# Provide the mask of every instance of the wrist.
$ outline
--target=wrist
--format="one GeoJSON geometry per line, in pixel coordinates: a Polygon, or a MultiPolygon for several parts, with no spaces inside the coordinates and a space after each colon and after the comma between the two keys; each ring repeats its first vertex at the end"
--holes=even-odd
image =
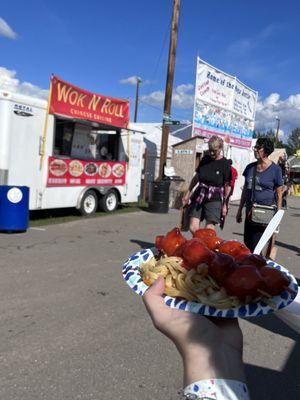
{"type": "Polygon", "coordinates": [[[196,381],[200,380],[209,379],[213,378],[217,376],[217,372],[214,367],[211,363],[212,356],[211,352],[207,349],[202,349],[198,351],[197,349],[189,349],[191,350],[184,353],[183,357],[184,379],[184,387],[196,381]]]}
{"type": "Polygon", "coordinates": [[[195,381],[209,379],[230,379],[245,382],[244,367],[241,353],[233,348],[215,344],[219,347],[217,359],[215,355],[215,348],[211,351],[208,349],[199,349],[195,346],[192,346],[184,352],[183,356],[184,376],[184,387],[195,381]]]}

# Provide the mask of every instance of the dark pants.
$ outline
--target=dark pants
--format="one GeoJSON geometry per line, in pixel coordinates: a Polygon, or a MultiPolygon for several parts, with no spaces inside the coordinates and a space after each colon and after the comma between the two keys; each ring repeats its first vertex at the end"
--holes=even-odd
{"type": "Polygon", "coordinates": [[[282,198],[282,207],[285,208],[287,207],[287,194],[288,188],[284,193],[283,191],[282,198]]]}
{"type": "Polygon", "coordinates": [[[251,252],[253,252],[263,233],[265,229],[265,226],[254,224],[247,218],[245,218],[244,231],[244,241],[245,245],[249,248],[251,252]]]}

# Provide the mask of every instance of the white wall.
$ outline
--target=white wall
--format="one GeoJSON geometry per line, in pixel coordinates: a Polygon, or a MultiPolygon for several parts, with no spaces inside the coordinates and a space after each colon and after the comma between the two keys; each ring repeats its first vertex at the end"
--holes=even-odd
{"type": "Polygon", "coordinates": [[[247,165],[255,160],[252,149],[247,149],[230,146],[226,157],[232,159],[233,163],[233,167],[237,169],[238,177],[236,181],[234,191],[231,200],[239,200],[241,196],[242,189],[244,184],[244,178],[242,175],[244,170],[247,165]]]}

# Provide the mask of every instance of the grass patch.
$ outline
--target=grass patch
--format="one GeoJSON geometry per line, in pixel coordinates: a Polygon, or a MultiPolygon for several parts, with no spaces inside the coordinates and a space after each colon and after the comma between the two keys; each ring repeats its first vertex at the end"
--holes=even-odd
{"type": "Polygon", "coordinates": [[[107,213],[102,211],[98,211],[94,214],[90,216],[81,216],[75,208],[64,208],[56,209],[40,210],[30,211],[30,217],[29,226],[32,227],[47,225],[58,224],[72,221],[76,220],[89,219],[97,218],[110,215],[115,215],[139,211],[148,209],[146,203],[141,204],[137,203],[131,203],[129,204],[124,204],[112,213],[107,213]]]}

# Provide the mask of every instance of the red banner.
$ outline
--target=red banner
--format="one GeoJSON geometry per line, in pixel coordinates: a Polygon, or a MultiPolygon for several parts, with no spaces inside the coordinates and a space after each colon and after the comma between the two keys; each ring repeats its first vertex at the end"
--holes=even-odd
{"type": "Polygon", "coordinates": [[[80,89],[53,76],[51,80],[52,89],[51,87],[50,110],[49,109],[50,114],[56,114],[83,120],[97,121],[96,122],[121,128],[126,128],[129,121],[129,101],[118,99],[96,94],[80,89]]]}
{"type": "Polygon", "coordinates": [[[126,180],[126,162],[96,161],[90,161],[75,159],[60,159],[53,157],[48,157],[48,166],[47,187],[67,186],[115,186],[124,185],[126,180]]]}

